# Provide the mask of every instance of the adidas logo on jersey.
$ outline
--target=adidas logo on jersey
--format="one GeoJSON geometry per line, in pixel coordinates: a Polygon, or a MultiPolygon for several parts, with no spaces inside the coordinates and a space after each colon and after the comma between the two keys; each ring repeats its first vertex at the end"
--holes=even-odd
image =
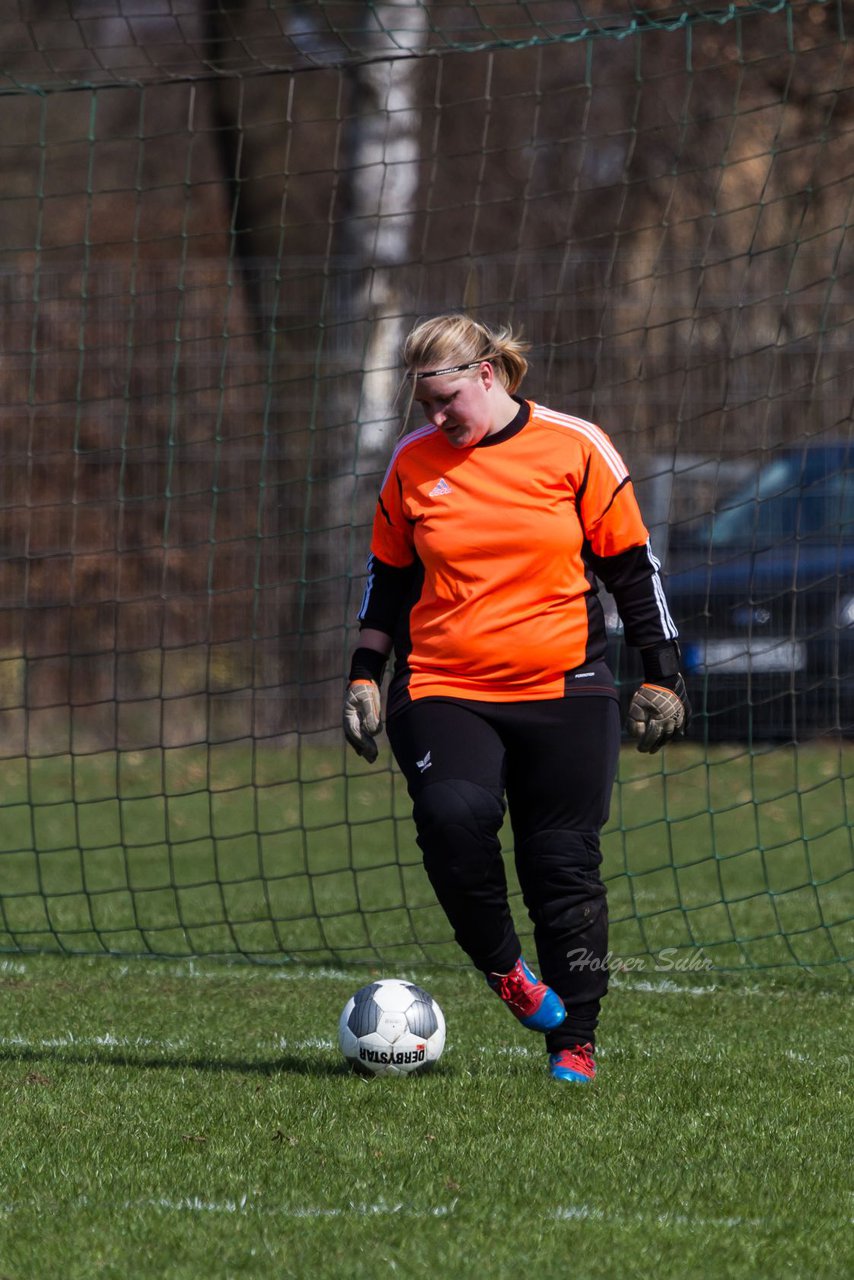
{"type": "Polygon", "coordinates": [[[452,488],[442,476],[429,493],[429,497],[441,496],[452,492],[452,488]]]}

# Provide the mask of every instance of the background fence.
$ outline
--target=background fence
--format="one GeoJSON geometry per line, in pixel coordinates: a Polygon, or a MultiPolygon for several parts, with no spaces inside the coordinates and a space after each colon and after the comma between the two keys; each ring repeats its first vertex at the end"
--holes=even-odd
{"type": "MultiPolygon", "coordinates": [[[[387,763],[368,779],[336,742],[340,695],[377,484],[398,431],[399,342],[416,317],[456,307],[523,327],[534,348],[528,395],[602,423],[628,459],[659,545],[786,446],[850,436],[854,70],[846,5],[839,3],[632,4],[625,0],[433,3],[270,3],[252,0],[22,0],[0,22],[0,290],[2,323],[0,741],[7,786],[0,822],[3,946],[373,956],[386,948],[454,955],[419,870],[399,781],[387,763]]],[[[750,729],[729,747],[706,748],[702,713],[694,745],[653,764],[624,763],[608,847],[612,907],[625,948],[717,946],[722,963],[828,963],[850,954],[849,747],[844,739],[802,746],[797,729],[770,745],[750,729]]],[[[846,531],[841,528],[833,591],[847,600],[846,531]]]]}

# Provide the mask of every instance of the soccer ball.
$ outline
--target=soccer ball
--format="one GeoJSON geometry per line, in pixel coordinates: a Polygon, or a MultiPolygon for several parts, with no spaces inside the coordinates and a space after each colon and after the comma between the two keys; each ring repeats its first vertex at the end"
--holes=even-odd
{"type": "Polygon", "coordinates": [[[338,1031],[340,1051],[355,1071],[367,1075],[402,1075],[427,1070],[438,1061],[443,1051],[446,1031],[442,1011],[430,995],[420,987],[400,979],[380,979],[361,988],[347,1002],[340,1017],[338,1031]]]}

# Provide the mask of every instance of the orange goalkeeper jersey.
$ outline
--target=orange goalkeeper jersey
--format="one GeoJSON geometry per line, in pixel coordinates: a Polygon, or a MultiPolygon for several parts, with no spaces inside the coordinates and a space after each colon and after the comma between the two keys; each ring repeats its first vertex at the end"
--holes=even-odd
{"type": "MultiPolygon", "coordinates": [[[[360,615],[363,627],[378,625],[371,605],[376,583],[371,564],[414,572],[396,628],[396,685],[404,684],[409,700],[445,695],[489,702],[564,697],[570,679],[598,684],[596,668],[605,651],[605,631],[590,563],[605,564],[632,548],[643,549],[646,578],[657,580],[656,567],[625,463],[607,435],[593,424],[530,402],[520,402],[520,412],[509,426],[467,449],[454,448],[437,428],[427,425],[406,436],[395,450],[382,485],[374,521],[368,581],[360,615]]],[[[654,584],[644,593],[660,616],[650,629],[651,638],[675,636],[660,587],[654,584]]]]}

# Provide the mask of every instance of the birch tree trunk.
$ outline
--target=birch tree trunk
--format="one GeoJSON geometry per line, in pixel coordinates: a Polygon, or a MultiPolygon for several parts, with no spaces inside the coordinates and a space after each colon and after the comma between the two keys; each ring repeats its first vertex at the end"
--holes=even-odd
{"type": "MultiPolygon", "coordinates": [[[[328,158],[338,185],[332,203],[333,228],[323,279],[319,279],[318,356],[322,376],[318,381],[305,462],[304,510],[294,536],[301,548],[300,585],[283,618],[292,653],[283,652],[282,666],[297,690],[297,728],[302,732],[326,729],[339,721],[341,678],[352,642],[378,484],[399,425],[395,401],[400,380],[400,347],[407,325],[405,286],[411,260],[419,177],[420,125],[418,56],[427,42],[427,9],[411,0],[364,1],[357,41],[360,59],[342,69],[348,91],[343,93],[337,154],[328,158]]],[[[315,62],[339,61],[341,55],[314,35],[313,14],[297,5],[291,12],[289,30],[315,62]]]]}
{"type": "Polygon", "coordinates": [[[399,424],[396,402],[401,377],[400,348],[410,320],[405,311],[405,268],[411,260],[419,171],[420,113],[417,92],[418,58],[404,56],[424,49],[427,32],[427,9],[411,0],[390,0],[367,7],[377,59],[355,67],[355,104],[348,151],[349,190],[346,195],[348,213],[341,245],[347,258],[355,267],[356,286],[349,298],[355,333],[364,333],[361,355],[361,383],[356,414],[356,474],[367,474],[383,467],[399,424]]]}

